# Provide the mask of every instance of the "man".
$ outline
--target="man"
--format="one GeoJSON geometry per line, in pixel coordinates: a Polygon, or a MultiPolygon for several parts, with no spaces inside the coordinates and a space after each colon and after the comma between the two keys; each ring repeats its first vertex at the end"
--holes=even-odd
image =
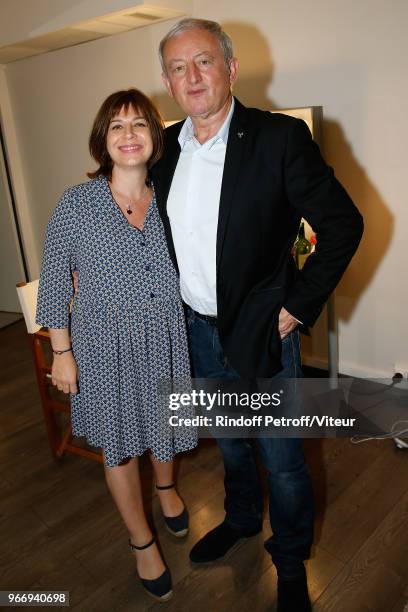
{"type": "MultiPolygon", "coordinates": [[[[301,375],[298,324],[313,325],[356,250],[362,234],[362,219],[349,197],[324,162],[304,122],[282,115],[246,108],[230,93],[237,76],[238,61],[234,58],[230,39],[215,22],[187,18],[175,25],[160,43],[164,83],[168,92],[188,116],[187,121],[168,127],[164,157],[154,169],[156,193],[166,231],[170,253],[180,274],[181,292],[186,305],[193,372],[197,378],[270,378],[276,376],[295,377],[301,375]],[[301,273],[296,274],[291,250],[302,216],[308,220],[318,235],[318,252],[308,260],[301,273]]],[[[263,463],[268,471],[270,516],[273,535],[265,544],[278,571],[278,610],[299,612],[311,609],[303,561],[308,558],[313,537],[313,494],[299,439],[268,438],[256,440],[263,463]]],[[[262,498],[252,445],[242,439],[220,439],[218,443],[224,460],[225,472],[225,520],[197,543],[189,554],[194,563],[210,562],[223,557],[239,539],[260,533],[262,525],[262,498]]]]}

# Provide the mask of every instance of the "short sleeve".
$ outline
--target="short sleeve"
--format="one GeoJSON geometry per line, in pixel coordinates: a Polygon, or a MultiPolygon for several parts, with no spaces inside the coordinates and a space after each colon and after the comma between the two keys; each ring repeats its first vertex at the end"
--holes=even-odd
{"type": "Polygon", "coordinates": [[[50,219],[47,227],[37,302],[36,323],[42,326],[50,328],[69,328],[69,313],[70,303],[73,296],[73,287],[72,272],[75,267],[75,242],[77,219],[75,202],[72,190],[68,189],[63,194],[50,219]]]}

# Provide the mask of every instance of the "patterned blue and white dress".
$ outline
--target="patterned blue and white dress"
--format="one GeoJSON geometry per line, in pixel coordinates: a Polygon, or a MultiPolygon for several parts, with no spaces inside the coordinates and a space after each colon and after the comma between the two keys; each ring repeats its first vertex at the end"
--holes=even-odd
{"type": "Polygon", "coordinates": [[[79,393],[71,396],[73,434],[77,436],[85,436],[90,444],[104,449],[107,466],[117,466],[124,458],[142,455],[148,448],[159,461],[170,461],[176,453],[193,448],[197,443],[197,433],[193,427],[170,427],[168,401],[157,386],[173,378],[183,384],[188,384],[190,373],[184,314],[179,291],[179,281],[168,253],[165,237],[155,198],[151,201],[142,232],[129,224],[113,198],[106,177],[100,177],[65,191],[48,224],[37,306],[37,323],[45,327],[71,329],[73,353],[79,368],[79,393]],[[70,315],[69,306],[73,296],[72,269],[79,271],[78,291],[70,315]]]}

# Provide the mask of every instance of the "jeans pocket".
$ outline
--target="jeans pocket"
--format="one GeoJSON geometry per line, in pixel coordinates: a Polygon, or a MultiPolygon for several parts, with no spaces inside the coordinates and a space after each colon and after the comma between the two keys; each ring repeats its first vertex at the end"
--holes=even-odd
{"type": "Polygon", "coordinates": [[[296,328],[282,340],[282,364],[287,376],[295,378],[302,376],[301,365],[300,342],[299,332],[296,328]]]}

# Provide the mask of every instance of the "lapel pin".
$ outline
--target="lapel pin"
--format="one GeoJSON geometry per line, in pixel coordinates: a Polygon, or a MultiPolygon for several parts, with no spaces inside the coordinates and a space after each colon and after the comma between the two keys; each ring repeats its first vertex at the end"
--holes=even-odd
{"type": "Polygon", "coordinates": [[[237,135],[239,138],[242,138],[244,134],[244,132],[238,132],[237,135]]]}

